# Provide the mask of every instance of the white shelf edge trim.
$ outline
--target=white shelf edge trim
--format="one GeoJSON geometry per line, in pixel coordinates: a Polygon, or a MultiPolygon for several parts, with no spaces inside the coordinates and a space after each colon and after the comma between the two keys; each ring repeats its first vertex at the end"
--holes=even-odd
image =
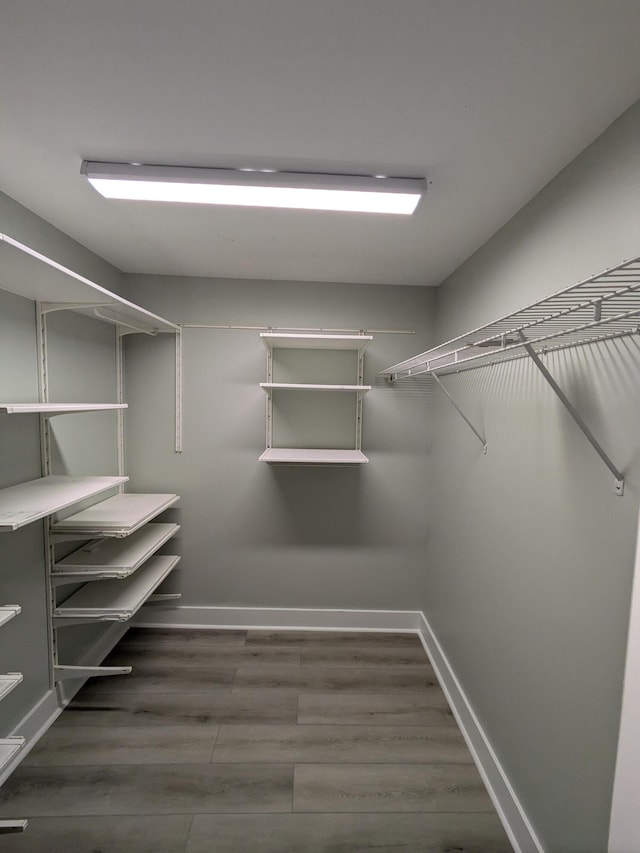
{"type": "Polygon", "coordinates": [[[123,537],[135,532],[158,515],[179,501],[180,497],[174,494],[145,494],[128,493],[116,495],[51,525],[52,533],[72,534],[76,533],[87,534],[94,536],[106,536],[123,537]]]}
{"type": "Polygon", "coordinates": [[[66,508],[85,499],[93,497],[114,488],[127,481],[128,477],[109,476],[77,477],[58,475],[52,475],[0,490],[0,532],[13,531],[66,508]]]}
{"type": "Polygon", "coordinates": [[[373,335],[353,335],[286,333],[264,332],[259,335],[267,347],[274,348],[327,349],[348,350],[364,350],[373,339],[373,335]]]}
{"type": "Polygon", "coordinates": [[[106,403],[102,404],[80,403],[48,403],[37,402],[33,403],[0,403],[0,414],[43,414],[51,416],[55,415],[71,413],[80,413],[104,411],[120,410],[128,408],[128,404],[106,403]]]}
{"type": "Polygon", "coordinates": [[[21,612],[21,607],[18,605],[2,605],[0,608],[0,627],[7,623],[21,612]]]}
{"type": "Polygon", "coordinates": [[[260,455],[259,460],[267,463],[313,465],[352,465],[368,463],[369,459],[361,451],[355,450],[325,449],[269,448],[260,455]]]}
{"type": "Polygon", "coordinates": [[[0,288],[36,301],[46,302],[49,306],[57,304],[62,308],[89,314],[99,319],[116,325],[120,324],[139,331],[155,334],[162,332],[177,333],[179,326],[132,303],[5,234],[0,234],[0,256],[7,251],[18,254],[13,258],[1,258],[5,270],[0,288]],[[50,276],[44,285],[40,272],[46,269],[58,277],[53,281],[50,276]],[[16,259],[18,263],[18,271],[11,270],[10,265],[16,259]]]}
{"type": "Polygon", "coordinates": [[[85,585],[54,610],[54,624],[58,627],[66,621],[80,620],[95,621],[128,621],[134,616],[156,589],[172,571],[180,560],[179,556],[154,556],[133,575],[123,580],[106,580],[85,585]]]}
{"type": "Polygon", "coordinates": [[[0,674],[0,700],[1,700],[23,681],[23,677],[22,673],[16,672],[12,672],[4,674],[0,674]]]}
{"type": "Polygon", "coordinates": [[[117,578],[122,579],[132,574],[142,565],[163,545],[180,531],[180,525],[173,523],[156,523],[150,522],[129,536],[121,539],[112,538],[92,540],[54,565],[51,576],[55,581],[76,582],[117,578]]]}
{"type": "Polygon", "coordinates": [[[275,383],[263,382],[259,384],[267,393],[273,390],[312,391],[327,391],[348,392],[365,393],[371,390],[372,386],[368,385],[306,384],[282,383],[275,383]]]}

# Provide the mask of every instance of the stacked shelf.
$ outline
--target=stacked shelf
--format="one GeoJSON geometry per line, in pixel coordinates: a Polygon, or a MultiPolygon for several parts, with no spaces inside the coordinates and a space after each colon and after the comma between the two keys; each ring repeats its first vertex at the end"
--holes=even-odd
{"type": "Polygon", "coordinates": [[[258,457],[262,462],[292,465],[326,465],[333,466],[358,465],[369,461],[361,450],[362,418],[362,398],[372,387],[363,383],[364,352],[373,337],[369,335],[286,333],[267,332],[260,335],[267,349],[267,381],[259,384],[267,395],[266,430],[266,450],[258,457]],[[347,442],[353,440],[353,447],[300,447],[274,446],[274,396],[281,394],[294,394],[298,392],[352,394],[355,399],[355,420],[347,425],[347,442]],[[354,354],[353,367],[356,378],[356,383],[273,382],[274,365],[273,352],[279,349],[346,351],[354,354]]]}
{"type": "Polygon", "coordinates": [[[91,498],[116,487],[129,480],[127,476],[102,476],[76,477],[61,475],[52,475],[0,490],[0,532],[13,531],[67,508],[85,499],[91,498]]]}
{"type": "Polygon", "coordinates": [[[80,403],[50,403],[36,402],[34,403],[0,403],[0,414],[6,414],[10,415],[21,414],[43,414],[47,416],[66,414],[118,410],[122,410],[127,408],[127,404],[108,403],[104,404],[80,403]]]}
{"type": "Polygon", "coordinates": [[[76,534],[105,537],[126,537],[135,532],[156,516],[173,505],[179,500],[179,496],[174,494],[120,494],[92,506],[51,525],[51,533],[76,534]]]}
{"type": "Polygon", "coordinates": [[[146,523],[148,524],[125,538],[108,538],[91,540],[76,551],[53,565],[52,574],[55,581],[63,583],[126,578],[132,574],[167,541],[181,529],[177,523],[146,523]]]}
{"type": "Polygon", "coordinates": [[[53,614],[58,628],[63,620],[116,621],[129,621],[176,566],[180,558],[176,556],[155,556],[148,559],[145,564],[129,577],[122,579],[103,580],[85,585],[55,609],[53,614]]]}
{"type": "Polygon", "coordinates": [[[0,701],[4,698],[17,686],[23,681],[23,674],[16,672],[12,672],[5,674],[0,674],[0,701]]]}
{"type": "Polygon", "coordinates": [[[22,820],[0,820],[0,835],[5,834],[22,832],[27,828],[28,822],[25,818],[22,820]]]}
{"type": "Polygon", "coordinates": [[[16,616],[21,612],[21,607],[18,605],[4,605],[0,607],[0,628],[16,616]]]}

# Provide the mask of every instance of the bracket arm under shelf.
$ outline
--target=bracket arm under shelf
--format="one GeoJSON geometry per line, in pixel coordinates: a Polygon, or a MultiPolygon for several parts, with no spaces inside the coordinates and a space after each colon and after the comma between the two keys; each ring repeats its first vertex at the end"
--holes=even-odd
{"type": "Polygon", "coordinates": [[[538,355],[531,344],[529,344],[523,332],[520,329],[517,333],[525,350],[533,362],[562,403],[579,428],[591,444],[607,467],[615,477],[614,491],[617,496],[622,496],[624,492],[624,476],[618,469],[592,433],[575,407],[563,392],[538,355]]]}
{"type": "Polygon", "coordinates": [[[487,453],[487,444],[485,439],[483,436],[457,404],[440,379],[435,373],[430,373],[431,376],[443,392],[450,402],[466,423],[481,443],[483,455],[487,453]]]}

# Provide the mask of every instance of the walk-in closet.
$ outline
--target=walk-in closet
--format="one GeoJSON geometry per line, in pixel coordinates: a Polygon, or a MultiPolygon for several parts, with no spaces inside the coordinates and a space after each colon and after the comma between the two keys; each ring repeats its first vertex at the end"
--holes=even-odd
{"type": "Polygon", "coordinates": [[[406,850],[418,853],[640,853],[640,582],[640,436],[640,110],[639,5],[623,0],[572,2],[401,0],[396,3],[201,0],[97,3],[0,2],[0,696],[0,852],[5,853],[314,853],[406,850]]]}

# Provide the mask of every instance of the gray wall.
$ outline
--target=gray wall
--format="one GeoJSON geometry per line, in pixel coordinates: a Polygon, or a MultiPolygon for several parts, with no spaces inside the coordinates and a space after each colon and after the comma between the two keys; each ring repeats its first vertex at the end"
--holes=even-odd
{"type": "MultiPolygon", "coordinates": [[[[0,736],[7,736],[46,694],[49,686],[45,572],[42,525],[38,522],[17,531],[0,535],[0,602],[22,605],[22,614],[2,628],[0,639],[0,672],[21,671],[25,681],[0,703],[0,736]]],[[[62,312],[49,315],[50,400],[57,401],[92,402],[115,401],[114,328],[88,318],[62,312]]],[[[0,400],[7,402],[38,401],[38,357],[36,347],[34,302],[0,290],[0,400]]],[[[53,419],[54,474],[114,474],[116,470],[115,415],[111,413],[68,415],[53,419]]],[[[111,289],[121,287],[120,273],[9,198],[0,194],[0,230],[111,289]]],[[[0,416],[0,488],[40,477],[39,416],[0,416]]],[[[62,662],[74,663],[97,633],[80,627],[60,632],[62,662]]],[[[0,289],[2,285],[2,250],[0,245],[0,289]]]]}
{"type": "Polygon", "coordinates": [[[376,386],[364,399],[363,449],[372,461],[357,468],[302,468],[270,466],[257,460],[265,445],[265,399],[258,383],[266,377],[266,352],[257,331],[189,329],[184,332],[184,453],[173,454],[173,341],[136,338],[127,339],[127,466],[135,490],[177,490],[183,497],[175,515],[182,524],[180,565],[172,584],[183,593],[183,604],[347,608],[414,609],[423,577],[429,512],[430,411],[424,385],[393,388],[375,378],[379,369],[431,344],[433,290],[382,286],[232,281],[131,276],[129,297],[175,322],[292,327],[415,329],[416,335],[376,335],[365,356],[365,382],[376,386]]]}
{"type": "MultiPolygon", "coordinates": [[[[526,361],[475,370],[444,379],[454,396],[485,432],[490,449],[487,456],[452,408],[439,395],[434,446],[434,482],[438,491],[421,603],[549,853],[601,853],[605,851],[618,726],[640,482],[639,389],[640,340],[636,337],[548,356],[547,364],[627,477],[624,498],[614,497],[613,479],[534,368],[526,361]]],[[[447,339],[637,254],[640,213],[640,105],[636,105],[576,160],[438,290],[437,340],[447,339]]]]}

